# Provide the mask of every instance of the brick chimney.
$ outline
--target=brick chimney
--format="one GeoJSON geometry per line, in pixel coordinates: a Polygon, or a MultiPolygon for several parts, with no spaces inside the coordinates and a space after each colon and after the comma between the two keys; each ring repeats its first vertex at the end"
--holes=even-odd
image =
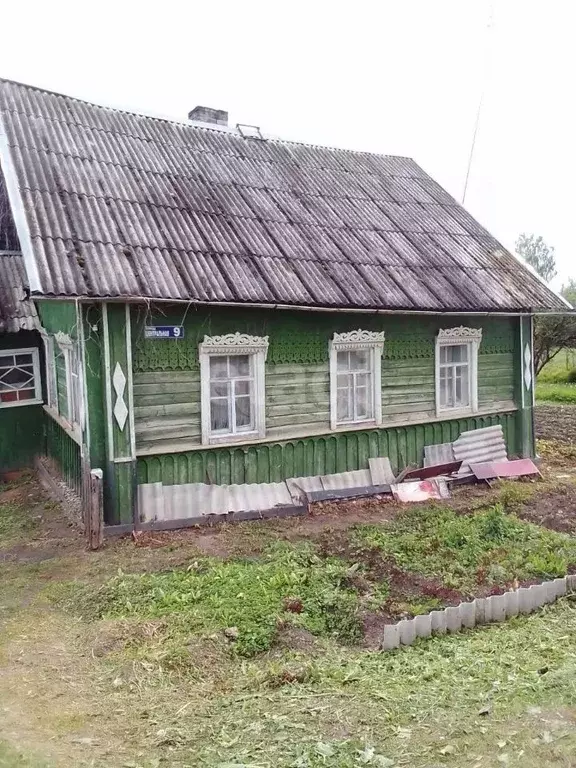
{"type": "Polygon", "coordinates": [[[188,119],[192,121],[223,126],[228,126],[228,111],[201,106],[197,106],[189,112],[188,119]]]}

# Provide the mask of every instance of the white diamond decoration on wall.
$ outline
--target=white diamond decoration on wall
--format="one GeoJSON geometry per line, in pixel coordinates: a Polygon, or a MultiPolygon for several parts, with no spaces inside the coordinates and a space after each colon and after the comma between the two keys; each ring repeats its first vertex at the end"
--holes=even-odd
{"type": "Polygon", "coordinates": [[[530,349],[530,345],[527,343],[525,348],[524,355],[525,368],[524,373],[524,380],[526,388],[529,392],[531,390],[532,382],[532,358],[530,349]]]}
{"type": "Polygon", "coordinates": [[[121,431],[124,429],[128,414],[128,410],[123,397],[126,385],[126,378],[119,363],[117,361],[112,380],[115,393],[117,397],[113,411],[115,418],[121,431]]]}

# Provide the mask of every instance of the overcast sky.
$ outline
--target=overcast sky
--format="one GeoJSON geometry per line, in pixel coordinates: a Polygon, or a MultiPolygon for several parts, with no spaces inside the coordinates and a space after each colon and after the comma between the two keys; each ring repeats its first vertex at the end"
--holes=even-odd
{"type": "Polygon", "coordinates": [[[101,0],[89,3],[30,0],[3,4],[0,75],[101,103],[182,118],[198,103],[229,110],[231,121],[259,125],[265,133],[319,144],[411,156],[461,201],[478,104],[484,89],[484,100],[465,206],[497,237],[510,248],[521,231],[539,233],[556,249],[561,278],[576,277],[572,224],[575,198],[576,150],[574,4],[563,0],[360,0],[353,2],[228,0],[149,3],[101,0]]]}

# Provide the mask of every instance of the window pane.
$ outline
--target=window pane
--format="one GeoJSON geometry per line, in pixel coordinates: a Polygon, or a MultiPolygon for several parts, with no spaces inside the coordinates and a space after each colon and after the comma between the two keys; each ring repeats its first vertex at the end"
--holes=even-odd
{"type": "Polygon", "coordinates": [[[251,380],[235,380],[235,395],[249,395],[251,392],[251,380]]]}
{"type": "Polygon", "coordinates": [[[337,377],[337,388],[347,388],[351,386],[352,378],[351,374],[339,374],[337,377]]]}
{"type": "Polygon", "coordinates": [[[440,371],[440,383],[441,405],[448,408],[453,406],[453,379],[454,373],[453,369],[450,367],[440,371]]]}
{"type": "Polygon", "coordinates": [[[250,357],[247,355],[236,355],[229,357],[230,377],[243,376],[250,376],[250,357]]]}
{"type": "Polygon", "coordinates": [[[369,350],[357,350],[350,352],[350,370],[367,370],[369,367],[369,350]]]}
{"type": "Polygon", "coordinates": [[[368,392],[366,387],[357,387],[355,395],[356,399],[356,419],[364,419],[368,418],[368,392]]]}
{"type": "Polygon", "coordinates": [[[212,431],[229,431],[228,407],[228,403],[227,399],[216,399],[211,401],[211,427],[212,431]]]}
{"type": "Polygon", "coordinates": [[[32,365],[32,355],[29,353],[25,353],[27,354],[22,354],[16,355],[16,364],[19,365],[32,365]]]}
{"type": "Polygon", "coordinates": [[[33,369],[17,368],[14,367],[0,373],[0,389],[18,389],[23,387],[32,386],[34,382],[33,369]]]}
{"type": "Polygon", "coordinates": [[[225,356],[210,356],[210,378],[215,379],[228,378],[228,369],[227,362],[228,358],[225,356]]]}
{"type": "Polygon", "coordinates": [[[467,407],[469,404],[469,383],[468,366],[457,366],[455,370],[456,379],[455,382],[455,404],[462,407],[467,407]]]}
{"type": "Polygon", "coordinates": [[[210,385],[210,397],[227,397],[229,385],[227,381],[223,382],[212,382],[210,385]]]}
{"type": "Polygon", "coordinates": [[[468,349],[467,345],[452,345],[444,347],[446,354],[446,358],[445,362],[449,363],[453,363],[466,362],[468,349]]]}
{"type": "Polygon", "coordinates": [[[241,396],[236,398],[235,402],[236,410],[236,424],[237,428],[247,427],[251,427],[251,411],[250,396],[241,396]]]}
{"type": "Polygon", "coordinates": [[[345,371],[349,370],[349,352],[345,351],[338,351],[337,354],[337,371],[345,371]]]}
{"type": "Polygon", "coordinates": [[[337,393],[337,421],[343,421],[348,420],[352,417],[350,412],[349,403],[349,390],[346,388],[338,388],[337,393]]]}

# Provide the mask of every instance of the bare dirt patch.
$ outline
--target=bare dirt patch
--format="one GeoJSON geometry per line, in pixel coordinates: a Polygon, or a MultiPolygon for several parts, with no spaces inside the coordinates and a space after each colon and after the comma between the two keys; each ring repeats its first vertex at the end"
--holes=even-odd
{"type": "Polygon", "coordinates": [[[522,506],[518,513],[518,516],[535,524],[546,527],[559,532],[576,535],[576,485],[570,484],[558,485],[555,490],[539,493],[522,506]]]}
{"type": "Polygon", "coordinates": [[[536,438],[544,440],[555,440],[571,445],[576,445],[576,405],[538,405],[535,409],[535,420],[536,438]]]}

